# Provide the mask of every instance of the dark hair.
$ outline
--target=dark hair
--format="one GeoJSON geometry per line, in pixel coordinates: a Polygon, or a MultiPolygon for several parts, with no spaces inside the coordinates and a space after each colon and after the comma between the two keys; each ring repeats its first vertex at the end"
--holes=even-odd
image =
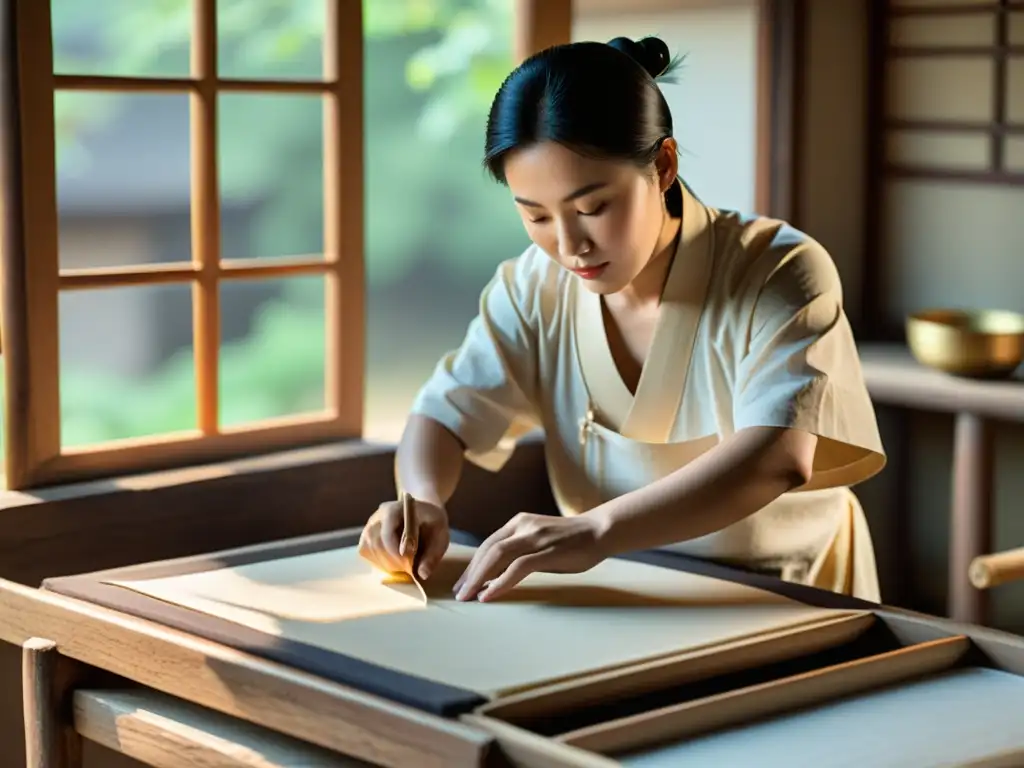
{"type": "MultiPolygon", "coordinates": [[[[673,70],[680,60],[671,59],[667,45],[655,36],[635,41],[621,36],[608,42],[578,42],[551,47],[531,56],[511,72],[500,87],[492,103],[486,129],[484,165],[495,180],[505,185],[504,160],[510,150],[552,140],[590,157],[630,161],[645,169],[654,161],[665,139],[673,135],[672,116],[657,81],[673,70]]],[[[675,216],[681,215],[681,192],[676,184],[665,193],[670,213],[675,216]]]]}

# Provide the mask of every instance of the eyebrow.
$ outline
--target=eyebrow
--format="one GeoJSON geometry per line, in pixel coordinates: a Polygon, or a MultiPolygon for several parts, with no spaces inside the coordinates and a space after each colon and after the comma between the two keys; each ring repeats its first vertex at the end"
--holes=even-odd
{"type": "MultiPolygon", "coordinates": [[[[562,202],[569,202],[590,193],[598,190],[607,186],[607,182],[598,182],[586,185],[576,190],[563,198],[562,202]]],[[[543,207],[540,203],[518,197],[514,197],[515,201],[525,206],[532,207],[543,207]]]]}

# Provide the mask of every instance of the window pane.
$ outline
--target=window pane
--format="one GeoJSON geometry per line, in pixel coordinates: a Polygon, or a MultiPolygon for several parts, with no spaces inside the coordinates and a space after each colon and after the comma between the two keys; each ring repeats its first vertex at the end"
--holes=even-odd
{"type": "Polygon", "coordinates": [[[191,260],[190,211],[190,145],[188,96],[183,94],[115,94],[88,92],[58,92],[55,97],[57,144],[57,185],[61,267],[65,269],[191,260]]]}
{"type": "Polygon", "coordinates": [[[222,256],[227,259],[318,254],[323,252],[323,109],[321,97],[313,95],[222,94],[219,103],[219,161],[221,190],[222,256]]]}
{"type": "Polygon", "coordinates": [[[367,307],[366,436],[389,441],[399,434],[416,391],[445,351],[457,345],[476,311],[480,292],[500,261],[517,256],[528,243],[506,189],[490,181],[481,169],[484,126],[491,97],[511,68],[512,0],[466,0],[456,18],[439,10],[441,4],[364,0],[365,32],[367,227],[367,307]]]}
{"type": "Polygon", "coordinates": [[[59,299],[61,435],[62,446],[73,446],[126,438],[150,436],[196,428],[195,388],[192,335],[191,286],[180,284],[61,292],[59,299]]]}
{"type": "Polygon", "coordinates": [[[190,69],[190,40],[193,14],[191,0],[52,0],[51,5],[55,72],[62,74],[84,74],[114,76],[188,76],[190,69]]]}
{"type": "Polygon", "coordinates": [[[217,0],[219,61],[220,75],[227,78],[286,79],[322,79],[322,53],[325,15],[325,3],[321,0],[217,0]]]}
{"type": "Polygon", "coordinates": [[[324,411],[325,349],[324,276],[303,276],[271,280],[226,280],[221,285],[220,424],[225,427],[247,424],[269,418],[324,411]]]}

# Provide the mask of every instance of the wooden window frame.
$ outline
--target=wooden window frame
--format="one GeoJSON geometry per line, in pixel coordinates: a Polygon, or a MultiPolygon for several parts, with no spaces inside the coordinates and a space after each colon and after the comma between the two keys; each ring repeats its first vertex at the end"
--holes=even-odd
{"type": "MultiPolygon", "coordinates": [[[[215,463],[210,473],[150,476],[170,484],[206,480],[239,470],[231,460],[332,442],[340,450],[357,449],[362,439],[364,370],[363,59],[361,0],[327,0],[323,80],[311,81],[228,79],[217,76],[216,0],[195,0],[191,76],[182,78],[106,77],[54,74],[49,0],[0,0],[0,117],[3,169],[0,269],[0,338],[6,382],[6,486],[12,506],[24,506],[31,497],[16,493],[51,485],[215,463]],[[61,271],[58,252],[53,97],[61,89],[190,94],[192,166],[192,262],[61,271]],[[191,432],[115,441],[91,447],[60,447],[58,300],[59,291],[186,282],[192,286],[198,429],[191,432]],[[324,100],[325,224],[323,258],[220,260],[218,183],[216,171],[217,95],[223,92],[321,94],[324,100]],[[227,429],[218,427],[219,283],[224,279],[267,279],[319,273],[326,277],[326,413],[322,418],[292,417],[227,429]]],[[[759,0],[759,51],[757,195],[760,208],[791,210],[794,206],[797,131],[794,124],[799,21],[806,11],[801,0],[759,0]]],[[[517,61],[548,45],[571,40],[573,0],[515,0],[514,54],[517,61]]]]}
{"type": "MultiPolygon", "coordinates": [[[[1008,171],[1004,161],[1004,137],[1011,135],[1024,135],[1024,123],[1009,123],[1006,118],[1006,106],[1009,95],[1007,83],[1007,64],[1010,57],[1024,57],[1024,45],[1010,45],[1008,37],[1010,13],[1024,14],[1024,0],[994,0],[988,4],[954,3],[930,5],[897,5],[890,1],[884,3],[882,24],[887,38],[891,20],[899,18],[958,15],[963,16],[992,15],[995,23],[995,43],[990,46],[892,46],[887,39],[884,47],[885,59],[914,57],[918,58],[979,57],[990,56],[994,66],[993,89],[993,115],[990,121],[971,122],[942,120],[913,120],[884,118],[881,127],[883,132],[904,130],[983,135],[988,137],[990,144],[989,169],[969,171],[934,167],[908,166],[885,162],[883,172],[887,178],[908,178],[958,180],[989,184],[1010,185],[1024,185],[1024,172],[1008,171]]],[[[883,88],[883,74],[877,85],[883,88]]]]}
{"type": "Polygon", "coordinates": [[[194,0],[190,77],[164,78],[69,75],[54,73],[50,0],[8,0],[5,4],[4,161],[3,301],[0,315],[6,380],[6,484],[10,491],[215,460],[330,441],[361,438],[363,416],[364,296],[363,225],[363,53],[361,0],[326,0],[323,80],[308,81],[228,79],[219,77],[216,0],[194,0]],[[55,158],[54,95],[63,90],[184,93],[190,98],[192,262],[110,268],[60,269],[55,158]],[[196,430],[73,448],[60,446],[58,292],[168,283],[191,284],[197,413],[196,430]],[[218,95],[227,92],[322,95],[324,113],[324,254],[317,258],[223,260],[220,251],[220,197],[217,168],[218,95]],[[324,413],[264,420],[233,429],[219,426],[220,285],[224,279],[273,279],[311,273],[325,276],[326,351],[324,413]]]}

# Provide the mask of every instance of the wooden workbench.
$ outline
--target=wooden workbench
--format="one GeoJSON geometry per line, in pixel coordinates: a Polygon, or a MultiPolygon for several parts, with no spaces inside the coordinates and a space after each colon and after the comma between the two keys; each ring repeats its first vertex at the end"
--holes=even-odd
{"type": "Polygon", "coordinates": [[[994,461],[993,422],[1024,422],[1024,378],[999,381],[972,380],[948,375],[917,363],[905,346],[897,344],[865,344],[860,347],[863,372],[871,397],[878,404],[910,409],[948,413],[955,415],[950,520],[949,569],[949,616],[962,622],[985,624],[988,617],[987,592],[973,587],[968,576],[972,560],[992,551],[994,461]]]}
{"type": "MultiPolygon", "coordinates": [[[[586,686],[603,703],[651,692],[652,687],[710,685],[710,690],[684,703],[621,719],[612,732],[583,728],[573,740],[537,734],[522,717],[523,699],[515,694],[476,710],[443,715],[452,691],[396,686],[391,672],[381,669],[383,680],[367,678],[361,669],[325,666],[284,643],[255,640],[252,632],[224,630],[225,625],[115,594],[106,586],[114,571],[53,579],[39,589],[0,581],[0,639],[23,646],[28,768],[80,768],[81,741],[88,738],[157,768],[336,768],[372,765],[450,768],[511,765],[520,768],[608,768],[615,765],[610,739],[634,739],[656,730],[691,735],[786,712],[812,711],[841,697],[895,685],[914,685],[922,678],[960,667],[1006,672],[1024,697],[1024,639],[996,631],[893,609],[667,552],[648,552],[629,557],[654,566],[754,587],[804,604],[836,611],[823,621],[710,649],[700,649],[630,670],[598,674],[573,694],[570,685],[542,687],[525,706],[541,708],[543,720],[586,686]],[[834,655],[840,643],[857,642],[874,631],[890,638],[853,655],[834,655]],[[791,643],[798,633],[805,635],[798,653],[791,643]],[[728,680],[716,694],[715,680],[728,680]]],[[[355,529],[118,570],[119,574],[193,573],[198,569],[292,555],[296,551],[325,551],[358,533],[355,529]]],[[[1024,755],[1024,721],[1008,728],[1020,745],[988,765],[1012,765],[1024,755]]]]}

